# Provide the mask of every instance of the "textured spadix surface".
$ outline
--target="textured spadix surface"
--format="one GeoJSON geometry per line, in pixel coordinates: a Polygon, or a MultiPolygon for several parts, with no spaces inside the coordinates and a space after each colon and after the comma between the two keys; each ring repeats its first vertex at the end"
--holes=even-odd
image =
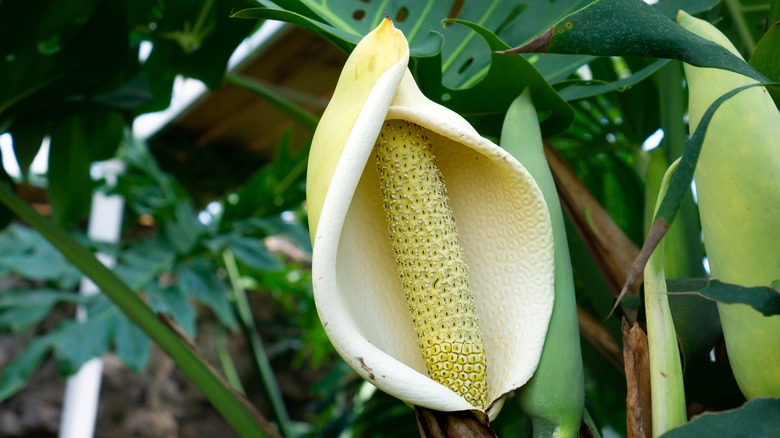
{"type": "Polygon", "coordinates": [[[384,120],[404,120],[420,126],[429,141],[445,183],[473,293],[487,365],[486,411],[492,418],[497,414],[502,396],[525,383],[537,368],[553,304],[553,253],[551,225],[542,194],[527,171],[511,156],[481,136],[460,116],[424,97],[407,71],[408,47],[403,36],[387,19],[357,46],[344,68],[332,100],[316,131],[310,156],[307,194],[313,247],[313,273],[315,300],[322,323],[337,352],[363,377],[382,390],[406,402],[442,411],[480,410],[458,394],[429,377],[394,258],[373,150],[384,120]]]}

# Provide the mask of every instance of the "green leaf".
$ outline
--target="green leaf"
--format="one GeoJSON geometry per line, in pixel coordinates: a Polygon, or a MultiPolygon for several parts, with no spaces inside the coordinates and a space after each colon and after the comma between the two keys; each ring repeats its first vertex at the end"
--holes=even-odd
{"type": "Polygon", "coordinates": [[[761,38],[766,29],[777,20],[769,17],[772,0],[726,0],[722,2],[721,13],[723,20],[718,23],[718,27],[728,38],[746,59],[754,52],[757,43],[761,38]]]}
{"type": "Polygon", "coordinates": [[[236,258],[242,263],[252,268],[260,270],[271,271],[278,270],[282,268],[281,262],[273,256],[259,239],[248,237],[242,237],[240,236],[233,239],[228,243],[227,247],[232,250],[236,258]]]}
{"type": "Polygon", "coordinates": [[[692,15],[701,13],[712,9],[719,5],[722,1],[718,0],[662,0],[652,6],[658,11],[669,18],[674,19],[676,16],[679,10],[683,10],[692,15]]]}
{"type": "Polygon", "coordinates": [[[115,321],[116,326],[114,336],[114,343],[116,347],[116,352],[118,356],[128,367],[134,371],[139,372],[143,371],[150,357],[150,340],[146,334],[126,317],[120,312],[117,311],[115,321]]]}
{"type": "Polygon", "coordinates": [[[228,61],[234,50],[256,25],[249,21],[232,20],[230,15],[233,11],[252,4],[244,0],[197,0],[164,2],[162,9],[163,18],[152,36],[153,50],[143,66],[143,72],[154,98],[152,102],[143,107],[143,111],[162,110],[170,104],[173,81],[178,74],[200,80],[212,90],[221,86],[228,61]]]}
{"type": "MultiPolygon", "coordinates": [[[[455,90],[445,87],[442,83],[441,56],[417,59],[417,68],[413,69],[424,92],[431,99],[454,110],[474,123],[483,134],[499,136],[504,115],[512,102],[526,87],[530,88],[533,95],[536,109],[545,116],[541,122],[541,128],[544,136],[551,136],[566,129],[573,121],[574,113],[572,109],[552,88],[524,57],[515,57],[492,54],[490,69],[482,80],[471,88],[455,90]]],[[[460,20],[451,21],[472,29],[486,41],[491,51],[500,51],[510,47],[490,31],[476,24],[460,20]]]]}
{"type": "Polygon", "coordinates": [[[743,90],[760,85],[759,82],[739,87],[726,93],[714,101],[708,108],[702,117],[696,129],[687,144],[679,165],[673,176],[667,193],[655,216],[655,221],[662,219],[668,224],[672,224],[684,196],[688,193],[698,159],[709,124],[716,111],[724,102],[743,90]]]}
{"type": "MultiPolygon", "coordinates": [[[[241,401],[234,391],[229,388],[224,380],[217,377],[212,368],[206,365],[203,359],[198,355],[152,311],[145,302],[89,251],[53,222],[37,213],[34,209],[15,195],[7,185],[0,184],[0,202],[8,206],[20,217],[36,229],[92,280],[114,304],[140,326],[176,363],[185,375],[201,389],[214,407],[240,436],[267,436],[275,433],[268,422],[247,403],[241,401]]],[[[0,384],[4,389],[7,381],[3,379],[0,384]]],[[[19,380],[13,380],[12,384],[17,384],[19,380]]]]}
{"type": "Polygon", "coordinates": [[[8,290],[0,293],[0,331],[8,330],[14,333],[23,333],[35,326],[46,317],[54,306],[61,302],[69,302],[76,303],[83,302],[84,298],[75,293],[65,292],[49,289],[33,289],[29,290],[8,290]]]}
{"type": "Polygon", "coordinates": [[[308,147],[293,151],[291,131],[285,131],[279,139],[276,151],[272,161],[258,170],[224,202],[224,210],[220,226],[224,230],[235,221],[239,221],[251,216],[258,217],[263,217],[277,214],[296,207],[305,199],[305,179],[308,156],[308,147]]]}
{"type": "Polygon", "coordinates": [[[36,36],[38,41],[44,41],[55,39],[59,45],[67,45],[81,31],[85,24],[93,14],[101,0],[82,0],[77,2],[69,1],[50,1],[45,13],[41,15],[39,24],[36,30],[36,36]]]}
{"type": "Polygon", "coordinates": [[[49,131],[50,125],[43,123],[32,123],[28,124],[14,124],[11,130],[11,134],[13,139],[13,146],[14,154],[22,175],[26,177],[29,171],[30,166],[41,147],[44,137],[49,131]]]}
{"type": "Polygon", "coordinates": [[[241,10],[230,16],[234,18],[264,19],[281,21],[296,24],[328,40],[341,49],[346,52],[350,52],[356,46],[360,39],[358,35],[347,32],[301,14],[276,7],[265,7],[261,8],[253,8],[241,10]]]}
{"type": "Polygon", "coordinates": [[[111,340],[115,334],[117,310],[105,296],[99,296],[87,306],[87,318],[85,322],[67,321],[61,324],[53,333],[53,353],[59,372],[64,375],[71,375],[77,372],[85,362],[93,358],[98,357],[108,351],[111,340]]]}
{"type": "Polygon", "coordinates": [[[51,134],[51,140],[48,165],[49,194],[55,219],[62,224],[71,224],[86,217],[89,212],[94,184],[90,175],[90,164],[96,160],[104,160],[113,156],[123,138],[125,125],[123,118],[118,113],[111,111],[94,111],[70,117],[62,121],[51,134]]]}
{"type": "Polygon", "coordinates": [[[628,289],[639,277],[648,259],[673,222],[680,208],[682,201],[690,189],[691,184],[708,126],[715,112],[724,102],[743,90],[756,86],[765,85],[760,83],[753,83],[736,88],[724,94],[714,101],[706,110],[680,158],[680,164],[672,176],[667,192],[658,208],[646,239],[638,255],[631,268],[624,286],[618,298],[618,302],[627,293],[628,289]]]}
{"type": "Polygon", "coordinates": [[[189,199],[176,202],[173,212],[173,217],[169,218],[162,225],[164,234],[179,254],[185,254],[191,251],[197,243],[205,228],[198,221],[193,207],[189,199]]]}
{"type": "Polygon", "coordinates": [[[179,288],[170,286],[163,288],[156,283],[149,283],[144,290],[151,299],[151,306],[155,312],[162,313],[170,315],[173,319],[184,331],[189,337],[194,337],[196,333],[196,313],[186,294],[179,288]]]}
{"type": "Polygon", "coordinates": [[[697,417],[687,424],[669,431],[661,436],[665,438],[676,438],[712,436],[745,437],[774,436],[780,428],[780,398],[758,398],[749,401],[739,408],[715,413],[706,413],[697,417]]]}
{"type": "Polygon", "coordinates": [[[529,2],[518,0],[492,0],[488,2],[468,2],[431,0],[416,2],[405,2],[299,1],[283,0],[274,2],[262,1],[264,8],[251,9],[237,12],[234,17],[272,19],[290,22],[304,27],[332,42],[346,52],[350,52],[359,39],[377,26],[386,13],[393,19],[395,26],[403,31],[409,43],[412,57],[432,57],[442,52],[442,78],[446,87],[451,88],[469,87],[484,76],[491,62],[491,55],[485,48],[485,43],[467,28],[441,22],[446,19],[457,19],[470,22],[494,32],[499,38],[512,44],[518,44],[526,41],[553,23],[556,19],[569,13],[586,4],[586,0],[564,2],[548,0],[529,2]],[[441,41],[447,42],[442,48],[441,41]]]}
{"type": "MultiPolygon", "coordinates": [[[[5,206],[0,206],[0,230],[5,229],[12,221],[14,217],[13,213],[5,206]]],[[[14,186],[14,182],[11,177],[7,172],[5,168],[5,164],[3,159],[0,159],[0,184],[7,184],[10,186],[14,186]]]]}
{"type": "Polygon", "coordinates": [[[509,52],[512,53],[549,53],[608,56],[640,56],[675,59],[700,67],[715,67],[737,72],[763,82],[765,78],[753,68],[721,46],[698,36],[684,29],[662,13],[640,0],[597,0],[584,8],[562,19],[539,37],[527,44],[509,52]]]}
{"type": "Polygon", "coordinates": [[[752,307],[766,316],[780,315],[780,290],[772,287],[749,287],[721,282],[715,279],[687,279],[683,280],[669,280],[669,293],[676,295],[697,295],[706,299],[726,304],[744,304],[752,307]]]}
{"type": "Polygon", "coordinates": [[[47,353],[53,342],[53,336],[49,335],[44,335],[31,340],[20,354],[4,366],[0,374],[0,402],[4,401],[18,392],[24,387],[47,353]]]}
{"type": "Polygon", "coordinates": [[[567,82],[560,82],[555,84],[556,88],[563,87],[559,93],[563,99],[570,101],[594,96],[614,91],[620,92],[624,91],[633,85],[647,78],[668,63],[669,60],[662,59],[654,62],[625,78],[607,82],[597,80],[589,81],[574,81],[572,85],[567,86],[567,82]],[[577,83],[583,83],[582,85],[577,83]]]}
{"type": "Polygon", "coordinates": [[[141,289],[154,282],[160,273],[172,269],[175,261],[175,255],[173,250],[170,246],[163,243],[159,237],[155,236],[138,242],[121,252],[117,265],[113,269],[123,280],[135,290],[141,289]]]}
{"type": "Polygon", "coordinates": [[[17,1],[2,2],[0,9],[0,60],[0,82],[4,85],[0,91],[0,123],[23,118],[30,120],[34,118],[45,119],[73,114],[75,106],[83,110],[88,97],[116,87],[138,67],[137,56],[129,45],[129,31],[125,7],[119,2],[99,1],[93,10],[91,1],[79,2],[47,1],[39,5],[40,10],[47,10],[48,14],[31,14],[27,2],[17,1]]]}
{"type": "MultiPolygon", "coordinates": [[[[780,21],[772,26],[758,43],[749,62],[749,64],[772,81],[776,82],[780,82],[780,21]]],[[[776,87],[767,87],[768,90],[772,96],[777,106],[780,107],[780,90],[776,87]]]]}
{"type": "Polygon", "coordinates": [[[62,255],[35,230],[13,224],[5,233],[0,234],[0,240],[3,244],[4,249],[0,254],[0,266],[5,267],[27,279],[53,281],[65,289],[75,287],[79,280],[80,274],[62,255]]]}
{"type": "Polygon", "coordinates": [[[196,299],[211,308],[222,324],[231,330],[237,328],[237,321],[227,298],[228,288],[216,274],[216,268],[210,260],[200,259],[179,266],[175,271],[179,281],[179,287],[188,295],[196,299]]]}
{"type": "Polygon", "coordinates": [[[0,330],[5,331],[9,331],[13,333],[22,333],[27,331],[36,325],[49,314],[55,303],[50,303],[34,306],[19,306],[6,310],[0,308],[0,330]]]}

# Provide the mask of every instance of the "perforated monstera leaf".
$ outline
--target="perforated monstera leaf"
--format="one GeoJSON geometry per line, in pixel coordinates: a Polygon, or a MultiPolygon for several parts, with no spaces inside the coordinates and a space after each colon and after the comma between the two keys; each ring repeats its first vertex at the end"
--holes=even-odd
{"type": "MultiPolygon", "coordinates": [[[[432,99],[459,112],[472,103],[479,103],[479,117],[491,119],[476,121],[476,126],[482,134],[498,135],[500,122],[512,99],[527,86],[549,88],[542,77],[521,57],[508,61],[497,71],[490,71],[492,50],[504,48],[503,41],[510,45],[529,40],[558,19],[588,3],[583,0],[572,2],[548,1],[526,2],[518,0],[479,2],[445,1],[361,1],[284,1],[260,1],[264,7],[240,11],[233,16],[247,18],[266,18],[292,22],[324,37],[346,51],[350,52],[360,38],[376,26],[386,13],[403,32],[409,42],[412,58],[426,59],[426,66],[419,70],[412,67],[422,91],[432,99]],[[446,19],[457,19],[459,23],[451,22],[446,19]]],[[[566,128],[573,115],[567,105],[550,90],[544,90],[538,104],[548,103],[549,110],[558,117],[552,128],[544,130],[548,135],[566,128]]]]}

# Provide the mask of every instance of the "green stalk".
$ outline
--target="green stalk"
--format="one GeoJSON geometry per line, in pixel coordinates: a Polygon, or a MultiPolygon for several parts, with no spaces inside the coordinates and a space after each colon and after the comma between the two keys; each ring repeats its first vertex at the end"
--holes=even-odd
{"type": "Polygon", "coordinates": [[[232,72],[225,73],[225,80],[230,83],[245,89],[259,96],[301,125],[313,132],[319,121],[317,117],[305,109],[297,105],[280,93],[267,86],[261,82],[232,72]]]}
{"type": "Polygon", "coordinates": [[[244,333],[249,342],[252,356],[262,381],[265,394],[270,403],[283,437],[291,437],[295,435],[279,388],[272,368],[256,326],[245,290],[241,284],[240,275],[234,255],[231,250],[227,249],[223,251],[223,259],[235,301],[235,308],[244,333]]]}
{"type": "Polygon", "coordinates": [[[578,322],[570,255],[563,216],[553,177],[546,160],[536,112],[528,88],[512,104],[507,113],[501,135],[501,146],[514,156],[527,169],[539,186],[547,204],[553,229],[555,270],[555,303],[540,363],[533,377],[518,392],[519,403],[522,410],[532,418],[534,437],[576,437],[580,429],[584,403],[584,382],[578,322]]]}
{"type": "MultiPolygon", "coordinates": [[[[697,208],[690,193],[684,197],[676,218],[665,237],[666,250],[664,252],[666,274],[668,278],[682,278],[701,277],[705,275],[702,261],[704,256],[701,243],[701,233],[697,208]]],[[[687,128],[684,123],[684,100],[682,64],[678,61],[673,61],[658,71],[659,87],[659,101],[661,124],[664,134],[662,144],[665,154],[663,169],[667,168],[669,163],[682,155],[686,144],[687,128]]],[[[653,218],[649,213],[653,210],[651,203],[646,210],[648,214],[646,220],[648,230],[653,218]]],[[[657,191],[647,192],[647,198],[650,203],[657,191]]],[[[659,169],[659,180],[663,170],[659,169]]]]}
{"type": "MultiPolygon", "coordinates": [[[[645,307],[647,323],[652,405],[652,436],[659,436],[669,430],[685,423],[687,419],[681,365],[675,330],[668,301],[664,269],[664,240],[662,240],[650,257],[644,271],[645,293],[645,307]]],[[[671,176],[679,163],[678,159],[669,167],[662,181],[656,206],[660,205],[669,183],[671,176]]]]}
{"type": "Polygon", "coordinates": [[[750,54],[754,51],[757,43],[754,39],[750,31],[750,27],[743,14],[743,8],[740,1],[736,0],[724,0],[725,5],[729,11],[731,17],[741,41],[747,53],[750,54]]]}
{"type": "Polygon", "coordinates": [[[233,429],[242,437],[279,436],[266,420],[211,367],[177,335],[163,323],[140,297],[113,272],[100,263],[91,252],[81,245],[65,231],[35,211],[32,207],[17,196],[7,184],[0,184],[0,200],[16,214],[39,232],[86,276],[92,280],[108,298],[158,345],[166,352],[184,373],[202,392],[233,429]]]}
{"type": "Polygon", "coordinates": [[[234,364],[228,348],[226,338],[227,336],[224,329],[221,325],[215,325],[215,345],[218,357],[224,373],[227,380],[233,388],[245,395],[246,393],[234,364]]]}

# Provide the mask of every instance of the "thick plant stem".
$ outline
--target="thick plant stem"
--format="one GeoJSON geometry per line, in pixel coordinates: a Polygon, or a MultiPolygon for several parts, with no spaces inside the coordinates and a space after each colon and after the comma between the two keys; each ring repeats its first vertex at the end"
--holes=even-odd
{"type": "Polygon", "coordinates": [[[141,298],[112,271],[99,262],[92,253],[81,245],[65,231],[38,213],[28,204],[16,196],[7,184],[0,184],[0,201],[10,208],[18,216],[39,232],[86,276],[90,278],[111,301],[168,354],[189,379],[201,390],[215,408],[238,434],[244,437],[279,436],[272,426],[239,394],[234,391],[227,382],[178,336],[162,322],[141,298]]]}
{"type": "Polygon", "coordinates": [[[229,250],[223,250],[223,258],[234,298],[236,312],[245,335],[249,343],[253,359],[261,378],[266,396],[270,403],[281,432],[284,437],[290,437],[294,436],[291,426],[289,416],[285,406],[283,398],[254,320],[245,290],[241,284],[239,270],[233,252],[229,250]]]}
{"type": "Polygon", "coordinates": [[[535,108],[531,99],[531,93],[527,90],[514,101],[507,113],[501,139],[501,145],[524,165],[542,190],[551,218],[555,248],[555,303],[541,360],[534,376],[518,392],[519,403],[522,410],[532,417],[534,437],[576,437],[580,428],[584,403],[584,379],[570,255],[563,216],[554,181],[545,156],[535,108]]]}
{"type": "MultiPolygon", "coordinates": [[[[681,364],[676,335],[669,306],[664,271],[664,244],[662,240],[649,259],[644,271],[645,291],[645,307],[647,322],[648,342],[650,361],[651,398],[652,408],[652,436],[659,436],[669,430],[685,423],[687,419],[681,364]]],[[[671,175],[677,167],[679,160],[671,165],[662,182],[656,205],[659,205],[666,191],[671,175]]]]}

